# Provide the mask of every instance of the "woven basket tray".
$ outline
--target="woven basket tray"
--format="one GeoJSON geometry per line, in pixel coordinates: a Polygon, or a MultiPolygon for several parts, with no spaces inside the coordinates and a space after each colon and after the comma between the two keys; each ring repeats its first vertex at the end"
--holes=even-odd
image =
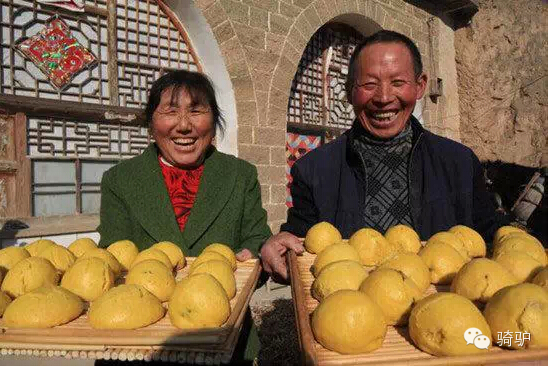
{"type": "MultiPolygon", "coordinates": [[[[331,351],[321,346],[314,338],[310,324],[310,315],[319,304],[317,300],[312,297],[310,291],[314,278],[310,270],[316,256],[306,252],[301,256],[296,256],[295,252],[290,251],[288,255],[293,299],[303,364],[308,365],[475,365],[498,364],[511,364],[529,361],[540,361],[547,366],[548,358],[547,349],[536,349],[520,351],[511,351],[502,349],[496,346],[490,347],[490,352],[485,354],[453,357],[436,357],[421,351],[413,345],[406,327],[397,327],[389,326],[382,347],[370,353],[350,355],[346,355],[331,351]]],[[[432,284],[427,293],[433,293],[438,291],[432,284]]]]}
{"type": "MultiPolygon", "coordinates": [[[[86,313],[67,324],[49,329],[28,329],[4,327],[0,318],[0,355],[54,356],[64,356],[68,358],[89,358],[121,360],[148,360],[194,364],[213,364],[228,363],[233,353],[251,296],[257,283],[260,272],[260,266],[258,258],[238,263],[235,273],[237,288],[236,296],[231,300],[231,313],[226,323],[217,328],[182,330],[172,326],[167,314],[159,321],[146,327],[134,330],[94,330],[88,323],[86,313]]],[[[187,258],[187,266],[178,272],[176,279],[180,280],[187,274],[189,266],[195,258],[187,258]]]]}

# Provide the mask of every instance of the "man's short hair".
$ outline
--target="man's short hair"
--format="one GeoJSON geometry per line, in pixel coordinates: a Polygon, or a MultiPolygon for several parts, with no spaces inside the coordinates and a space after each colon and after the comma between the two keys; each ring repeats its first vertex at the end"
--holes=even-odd
{"type": "Polygon", "coordinates": [[[409,50],[412,57],[415,77],[418,78],[423,72],[423,66],[419,50],[413,41],[408,37],[398,32],[387,30],[381,30],[365,38],[354,50],[349,63],[349,69],[345,86],[348,101],[351,102],[352,90],[355,80],[355,64],[359,54],[365,47],[373,44],[384,43],[401,43],[409,50]]]}

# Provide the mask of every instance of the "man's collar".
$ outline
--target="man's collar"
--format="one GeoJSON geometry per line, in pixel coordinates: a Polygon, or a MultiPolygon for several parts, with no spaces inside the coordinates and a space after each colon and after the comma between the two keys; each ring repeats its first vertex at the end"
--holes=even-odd
{"type": "MultiPolygon", "coordinates": [[[[349,140],[351,141],[360,135],[366,135],[373,139],[376,137],[372,137],[364,128],[358,119],[356,117],[351,128],[349,131],[349,140]]],[[[412,115],[411,115],[406,126],[411,125],[413,136],[412,140],[414,144],[419,137],[425,130],[422,126],[420,122],[412,115]]],[[[397,136],[401,133],[399,132],[397,136]]]]}

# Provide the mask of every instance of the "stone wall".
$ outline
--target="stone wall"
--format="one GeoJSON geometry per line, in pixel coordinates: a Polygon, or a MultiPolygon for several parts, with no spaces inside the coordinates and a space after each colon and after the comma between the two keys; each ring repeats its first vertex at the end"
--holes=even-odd
{"type": "MultiPolygon", "coordinates": [[[[238,119],[238,156],[256,164],[261,185],[263,204],[269,215],[269,223],[275,232],[286,219],[285,192],[285,174],[286,161],[285,150],[286,116],[291,83],[306,45],[309,40],[320,27],[335,18],[339,20],[352,19],[352,23],[373,22],[379,27],[399,31],[411,37],[418,45],[425,61],[425,69],[429,73],[432,67],[430,60],[438,61],[441,67],[455,69],[455,58],[446,61],[439,50],[439,43],[453,40],[453,34],[448,33],[450,28],[440,22],[436,22],[436,30],[432,45],[433,54],[431,59],[427,21],[431,16],[424,11],[401,0],[199,0],[195,0],[195,4],[202,12],[212,29],[217,40],[233,85],[235,95],[238,119]]],[[[427,127],[442,116],[446,116],[445,103],[434,103],[427,97],[423,104],[423,116],[427,127]]],[[[457,90],[448,90],[445,97],[457,102],[457,90]]],[[[441,128],[441,133],[457,134],[457,128],[452,132],[441,128]]]]}
{"type": "Polygon", "coordinates": [[[540,0],[480,0],[480,11],[474,16],[471,25],[457,31],[455,37],[461,119],[461,141],[475,151],[481,160],[498,160],[533,167],[547,165],[547,97],[547,60],[548,56],[547,43],[547,2],[540,0]]]}

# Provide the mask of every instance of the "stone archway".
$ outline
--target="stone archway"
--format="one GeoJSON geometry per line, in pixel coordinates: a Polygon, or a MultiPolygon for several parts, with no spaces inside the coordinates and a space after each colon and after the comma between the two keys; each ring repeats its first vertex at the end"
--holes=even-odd
{"type": "MultiPolygon", "coordinates": [[[[238,156],[256,165],[261,185],[263,204],[268,213],[270,226],[275,232],[286,218],[286,196],[285,177],[286,157],[285,150],[287,106],[291,84],[307,42],[321,26],[335,20],[345,23],[360,31],[370,21],[385,29],[395,30],[407,35],[416,42],[422,53],[427,73],[431,75],[431,69],[437,70],[438,64],[444,62],[446,69],[451,63],[447,60],[438,61],[445,56],[439,51],[439,43],[450,43],[453,55],[453,31],[438,18],[434,18],[437,32],[430,42],[428,19],[432,18],[427,12],[402,0],[293,0],[292,4],[281,0],[195,0],[195,5],[200,9],[212,29],[220,48],[232,85],[236,102],[238,129],[237,138],[238,156]],[[433,67],[431,60],[437,61],[433,67]],[[432,58],[429,50],[433,50],[432,58]]],[[[423,117],[427,126],[445,111],[443,105],[430,102],[427,97],[424,103],[423,117]]],[[[454,78],[455,68],[450,66],[447,80],[454,78]]],[[[440,126],[439,131],[448,127],[440,126]]],[[[451,110],[449,115],[456,115],[451,110]]]]}

